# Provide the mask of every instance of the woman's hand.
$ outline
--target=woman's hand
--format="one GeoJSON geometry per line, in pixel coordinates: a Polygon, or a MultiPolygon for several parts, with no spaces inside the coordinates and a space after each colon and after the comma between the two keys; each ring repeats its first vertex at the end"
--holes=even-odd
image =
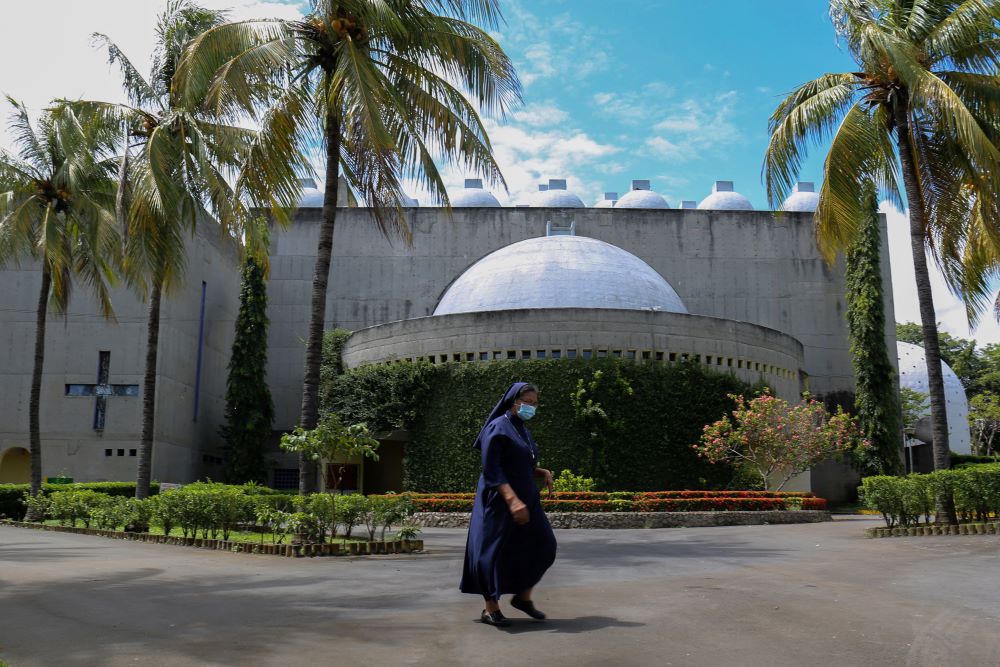
{"type": "Polygon", "coordinates": [[[514,522],[518,525],[523,525],[529,523],[530,515],[527,506],[515,496],[513,499],[509,501],[509,508],[514,522]]]}
{"type": "Polygon", "coordinates": [[[538,476],[542,477],[543,482],[547,489],[550,496],[554,493],[554,482],[552,473],[548,469],[536,468],[535,473],[538,476]]]}

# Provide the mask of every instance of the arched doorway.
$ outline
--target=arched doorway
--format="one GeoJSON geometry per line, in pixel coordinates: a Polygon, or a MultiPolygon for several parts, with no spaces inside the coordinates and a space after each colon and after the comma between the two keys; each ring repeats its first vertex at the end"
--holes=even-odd
{"type": "Polygon", "coordinates": [[[7,450],[0,456],[0,483],[7,483],[26,484],[30,482],[31,465],[30,460],[30,454],[28,450],[20,447],[15,447],[7,450]]]}

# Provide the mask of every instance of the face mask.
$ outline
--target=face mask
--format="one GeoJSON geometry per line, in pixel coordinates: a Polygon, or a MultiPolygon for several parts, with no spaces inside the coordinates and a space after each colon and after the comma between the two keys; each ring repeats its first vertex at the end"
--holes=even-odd
{"type": "Polygon", "coordinates": [[[537,407],[531,405],[522,403],[519,407],[517,411],[517,416],[521,419],[526,421],[531,419],[535,415],[537,407]]]}

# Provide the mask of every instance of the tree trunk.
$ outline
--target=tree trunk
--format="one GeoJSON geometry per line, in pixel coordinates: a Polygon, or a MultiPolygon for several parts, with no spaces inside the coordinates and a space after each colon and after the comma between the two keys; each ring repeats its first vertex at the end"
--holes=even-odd
{"type": "MultiPolygon", "coordinates": [[[[45,353],[45,337],[49,294],[51,286],[51,276],[48,263],[43,256],[42,263],[42,278],[36,313],[36,331],[35,350],[29,409],[29,440],[31,469],[30,482],[30,494],[35,497],[41,493],[42,483],[42,458],[40,432],[40,395],[45,353]]],[[[30,510],[26,517],[28,521],[42,520],[30,510]]]]}
{"type": "MultiPolygon", "coordinates": [[[[899,150],[903,179],[909,207],[910,237],[921,320],[923,341],[927,367],[932,428],[932,447],[935,471],[950,468],[950,452],[942,367],[936,319],[926,253],[926,224],[924,204],[918,183],[918,175],[913,157],[908,116],[908,96],[903,92],[895,108],[898,152],[899,150]]],[[[938,502],[936,521],[943,523],[955,523],[954,503],[949,499],[938,502]]]]}
{"type": "MultiPolygon", "coordinates": [[[[303,389],[299,426],[306,430],[314,429],[318,425],[319,411],[319,390],[327,291],[336,217],[340,150],[340,136],[339,119],[334,108],[329,107],[326,120],[326,172],[324,198],[312,289],[310,322],[305,357],[303,389]]],[[[299,490],[302,495],[315,491],[317,471],[316,464],[299,453],[299,490]]]]}
{"type": "Polygon", "coordinates": [[[142,499],[149,496],[151,477],[151,464],[155,426],[156,382],[161,297],[163,285],[160,279],[156,278],[154,283],[149,305],[147,328],[147,349],[143,385],[141,438],[138,456],[136,498],[142,499]]]}

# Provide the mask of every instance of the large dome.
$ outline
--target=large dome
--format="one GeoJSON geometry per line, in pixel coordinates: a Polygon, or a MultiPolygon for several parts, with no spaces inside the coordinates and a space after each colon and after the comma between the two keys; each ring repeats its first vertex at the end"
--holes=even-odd
{"type": "Polygon", "coordinates": [[[631,190],[616,202],[615,208],[636,209],[666,209],[670,208],[666,199],[659,194],[650,190],[650,182],[647,180],[633,180],[631,184],[631,190]]]}
{"type": "Polygon", "coordinates": [[[814,190],[814,183],[810,182],[799,182],[794,188],[792,193],[786,198],[781,207],[781,210],[789,212],[815,212],[818,205],[819,195],[814,190]]]}
{"type": "Polygon", "coordinates": [[[449,193],[449,199],[452,207],[456,208],[461,207],[501,207],[500,203],[493,194],[483,188],[482,179],[465,179],[464,188],[449,193]]]}
{"type": "MultiPolygon", "coordinates": [[[[970,432],[968,421],[969,408],[964,388],[956,374],[946,363],[942,362],[943,377],[944,381],[950,450],[965,454],[971,453],[970,432]]],[[[900,341],[897,344],[899,366],[900,386],[909,388],[924,394],[928,393],[929,387],[925,354],[922,346],[900,341]]],[[[923,414],[930,415],[929,400],[923,414]]]]}
{"type": "Polygon", "coordinates": [[[684,303],[666,280],[639,258],[616,246],[591,238],[576,236],[547,236],[518,242],[491,253],[474,264],[452,283],[439,302],[434,315],[473,312],[552,308],[625,309],[688,313],[684,303]]]}
{"type": "Polygon", "coordinates": [[[539,190],[532,197],[530,201],[530,207],[553,208],[584,208],[585,204],[576,194],[568,191],[565,179],[550,179],[548,184],[539,184],[539,190]]]}
{"type": "Polygon", "coordinates": [[[746,197],[739,193],[734,191],[732,181],[717,181],[713,187],[712,193],[699,203],[698,209],[707,210],[753,210],[752,204],[746,197]]]}

